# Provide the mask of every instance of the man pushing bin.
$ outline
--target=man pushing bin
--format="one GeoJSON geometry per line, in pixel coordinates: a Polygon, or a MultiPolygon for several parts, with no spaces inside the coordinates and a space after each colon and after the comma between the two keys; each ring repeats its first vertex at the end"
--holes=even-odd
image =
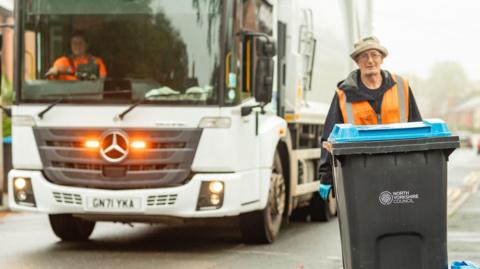
{"type": "MultiPolygon", "coordinates": [[[[322,143],[327,140],[335,124],[344,123],[349,123],[357,125],[366,125],[421,121],[422,119],[413,96],[412,91],[406,79],[381,69],[384,59],[388,54],[388,50],[380,44],[376,37],[365,37],[354,44],[354,49],[350,56],[357,64],[358,69],[350,73],[345,80],[339,82],[327,115],[321,138],[322,143]]],[[[325,200],[332,187],[333,181],[331,153],[322,148],[319,170],[322,184],[321,194],[325,200]]]]}
{"type": "Polygon", "coordinates": [[[388,54],[386,49],[378,43],[378,39],[370,37],[357,42],[351,56],[359,66],[359,70],[353,71],[344,81],[340,82],[328,114],[322,137],[323,148],[320,164],[321,186],[319,190],[322,198],[327,199],[333,184],[337,200],[344,269],[373,269],[428,268],[448,269],[446,234],[447,160],[452,151],[459,146],[458,137],[452,137],[445,123],[440,120],[430,120],[422,121],[406,79],[380,69],[384,57],[388,54]]]}

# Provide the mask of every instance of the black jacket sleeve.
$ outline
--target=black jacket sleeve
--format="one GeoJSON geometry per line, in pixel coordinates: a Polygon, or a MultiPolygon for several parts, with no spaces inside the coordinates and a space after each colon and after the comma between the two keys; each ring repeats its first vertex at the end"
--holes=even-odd
{"type": "MultiPolygon", "coordinates": [[[[321,137],[321,144],[325,141],[327,141],[330,134],[332,130],[336,123],[345,123],[340,109],[339,102],[337,94],[335,94],[332,101],[326,118],[321,137]]],[[[323,184],[333,184],[332,161],[332,157],[330,153],[321,146],[321,153],[319,167],[319,173],[320,179],[323,184]]]]}
{"type": "Polygon", "coordinates": [[[422,121],[422,118],[416,103],[411,89],[409,86],[409,114],[408,119],[409,122],[422,121]]]}

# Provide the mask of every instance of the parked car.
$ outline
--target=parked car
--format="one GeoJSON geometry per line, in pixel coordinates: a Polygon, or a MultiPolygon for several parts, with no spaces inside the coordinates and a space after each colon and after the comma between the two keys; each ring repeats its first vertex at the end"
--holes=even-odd
{"type": "Polygon", "coordinates": [[[454,134],[459,137],[460,145],[462,147],[466,147],[471,148],[472,146],[471,136],[471,132],[470,131],[460,130],[458,132],[457,130],[454,134]]]}
{"type": "Polygon", "coordinates": [[[476,151],[479,156],[480,154],[480,137],[477,137],[476,146],[476,151]]]}

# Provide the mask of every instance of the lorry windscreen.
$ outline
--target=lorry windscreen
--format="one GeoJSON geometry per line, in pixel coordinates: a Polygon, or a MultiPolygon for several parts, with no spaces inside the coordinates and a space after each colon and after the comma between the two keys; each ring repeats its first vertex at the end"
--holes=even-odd
{"type": "Polygon", "coordinates": [[[69,95],[64,102],[75,103],[133,103],[139,100],[144,100],[149,103],[184,104],[204,105],[218,104],[218,94],[220,85],[221,33],[222,1],[182,0],[173,1],[168,0],[23,0],[20,6],[22,14],[23,30],[20,46],[24,48],[22,63],[24,72],[18,101],[33,103],[51,102],[60,95],[69,95]],[[112,91],[120,91],[124,94],[111,94],[112,91]]]}

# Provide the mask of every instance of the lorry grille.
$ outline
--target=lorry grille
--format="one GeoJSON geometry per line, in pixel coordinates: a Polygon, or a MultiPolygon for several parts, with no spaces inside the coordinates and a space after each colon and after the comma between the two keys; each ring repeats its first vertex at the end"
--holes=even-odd
{"type": "Polygon", "coordinates": [[[172,194],[168,195],[161,195],[149,196],[147,200],[147,206],[152,207],[172,206],[174,205],[177,199],[177,194],[172,194]]]}
{"type": "Polygon", "coordinates": [[[57,192],[53,192],[53,195],[57,203],[67,205],[82,205],[82,199],[80,195],[79,194],[63,193],[57,192]]]}
{"type": "Polygon", "coordinates": [[[120,130],[131,140],[138,138],[146,142],[146,148],[138,150],[130,149],[125,159],[117,163],[110,162],[103,158],[99,148],[89,149],[84,146],[86,141],[94,139],[100,141],[101,136],[112,129],[47,128],[43,127],[34,127],[34,133],[43,165],[44,173],[47,179],[54,183],[62,185],[106,189],[131,189],[169,187],[185,184],[191,176],[190,168],[198,145],[202,130],[197,128],[187,129],[128,129],[120,130]]]}

